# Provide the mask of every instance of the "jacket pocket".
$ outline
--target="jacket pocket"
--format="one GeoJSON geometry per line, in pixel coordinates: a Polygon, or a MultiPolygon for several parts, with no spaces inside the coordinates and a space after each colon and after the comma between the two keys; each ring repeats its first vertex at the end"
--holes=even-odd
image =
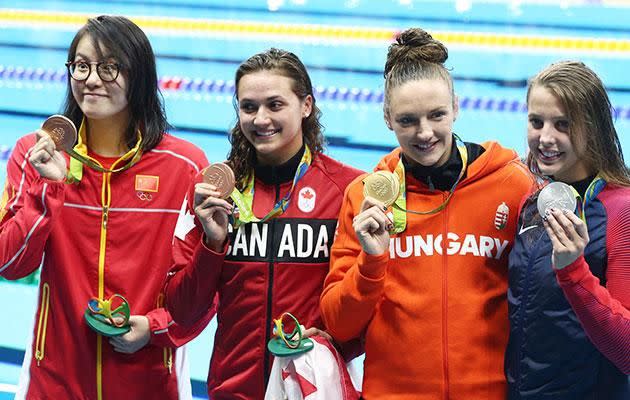
{"type": "Polygon", "coordinates": [[[42,286],[39,315],[37,327],[37,331],[35,347],[35,358],[37,362],[38,367],[44,358],[45,352],[45,345],[48,316],[49,305],[50,289],[48,283],[43,283],[42,286]]]}

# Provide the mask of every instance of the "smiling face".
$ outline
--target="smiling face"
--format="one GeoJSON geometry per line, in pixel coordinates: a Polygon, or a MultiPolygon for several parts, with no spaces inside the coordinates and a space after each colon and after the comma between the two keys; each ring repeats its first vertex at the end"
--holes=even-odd
{"type": "Polygon", "coordinates": [[[527,134],[529,149],[535,163],[542,174],[548,176],[553,176],[555,180],[571,183],[587,178],[591,173],[589,168],[579,155],[584,153],[585,149],[575,148],[571,140],[570,129],[572,129],[571,123],[559,99],[547,88],[543,86],[537,85],[531,88],[528,100],[528,127],[527,134]]]}
{"type": "Polygon", "coordinates": [[[292,88],[293,80],[280,74],[276,71],[264,70],[244,75],[238,83],[238,115],[242,132],[255,149],[258,161],[263,164],[272,165],[278,165],[287,161],[300,150],[303,143],[302,120],[312,112],[312,98],[309,94],[303,101],[297,97],[292,88]]]}
{"type": "Polygon", "coordinates": [[[441,166],[449,159],[453,142],[453,124],[458,112],[457,100],[453,98],[451,87],[442,79],[424,79],[409,81],[391,89],[389,103],[385,115],[387,126],[394,131],[403,152],[410,162],[426,166],[441,166]]]}
{"type": "MultiPolygon", "coordinates": [[[[87,118],[99,120],[109,119],[128,118],[127,84],[125,74],[121,71],[116,80],[109,82],[103,82],[96,71],[96,64],[91,66],[92,70],[87,79],[83,81],[78,81],[71,78],[71,86],[73,95],[78,105],[87,118]]],[[[73,61],[98,62],[104,61],[117,63],[115,62],[119,62],[111,57],[100,58],[96,49],[89,35],[85,35],[79,42],[76,49],[76,54],[73,61]]],[[[107,55],[107,49],[101,46],[102,54],[107,55]]]]}

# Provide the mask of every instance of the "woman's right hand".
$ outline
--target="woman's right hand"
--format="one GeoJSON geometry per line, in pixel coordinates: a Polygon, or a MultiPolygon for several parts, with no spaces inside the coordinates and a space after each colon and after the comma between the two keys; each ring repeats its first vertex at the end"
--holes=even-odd
{"type": "Polygon", "coordinates": [[[37,141],[33,149],[29,158],[30,163],[40,175],[43,178],[55,181],[63,181],[67,174],[67,164],[65,158],[62,153],[56,150],[54,142],[48,134],[41,130],[36,131],[37,141]]]}
{"type": "Polygon", "coordinates": [[[386,214],[387,209],[382,203],[371,197],[366,197],[361,204],[361,212],[353,218],[353,227],[364,252],[373,255],[378,255],[384,253],[389,249],[390,237],[389,231],[393,228],[393,223],[388,214],[386,214]]]}
{"type": "Polygon", "coordinates": [[[224,245],[227,234],[229,220],[229,216],[233,211],[233,205],[223,199],[219,198],[220,193],[215,186],[210,184],[201,182],[195,185],[194,206],[194,210],[203,227],[206,238],[206,245],[214,251],[220,252],[224,245]]]}

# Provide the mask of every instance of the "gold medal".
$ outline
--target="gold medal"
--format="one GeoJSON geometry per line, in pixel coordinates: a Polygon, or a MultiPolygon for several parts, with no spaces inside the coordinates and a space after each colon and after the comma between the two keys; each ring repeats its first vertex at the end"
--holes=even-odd
{"type": "Polygon", "coordinates": [[[364,185],[363,192],[365,197],[371,197],[381,202],[388,207],[395,202],[399,194],[400,185],[398,177],[395,174],[388,171],[379,170],[369,175],[363,180],[364,185]]]}

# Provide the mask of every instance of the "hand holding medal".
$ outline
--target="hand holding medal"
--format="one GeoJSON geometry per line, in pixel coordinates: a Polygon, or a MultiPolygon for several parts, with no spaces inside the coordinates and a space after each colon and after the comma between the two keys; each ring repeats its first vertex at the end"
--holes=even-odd
{"type": "Polygon", "coordinates": [[[231,194],[235,189],[235,176],[231,168],[226,163],[214,163],[202,170],[203,181],[195,185],[194,209],[195,213],[203,228],[205,235],[205,242],[208,247],[216,251],[220,251],[226,239],[229,220],[234,208],[229,199],[231,194]]]}
{"type": "Polygon", "coordinates": [[[61,181],[66,177],[67,171],[67,165],[66,160],[60,152],[72,148],[76,140],[77,134],[71,121],[65,117],[60,115],[55,115],[46,120],[42,127],[37,133],[37,142],[30,154],[29,161],[42,178],[57,181],[61,181]]]}
{"type": "Polygon", "coordinates": [[[400,184],[396,175],[388,171],[377,171],[364,178],[363,182],[364,184],[363,193],[365,197],[361,205],[360,211],[353,219],[353,227],[360,243],[364,251],[368,254],[376,255],[381,254],[386,251],[389,245],[389,231],[393,228],[392,215],[388,210],[398,197],[400,184]]]}
{"type": "Polygon", "coordinates": [[[561,269],[575,261],[583,252],[589,241],[587,226],[583,220],[575,214],[578,203],[579,194],[570,186],[561,182],[552,182],[540,191],[537,202],[538,211],[543,218],[543,223],[552,243],[553,249],[552,256],[554,268],[561,269]]]}

